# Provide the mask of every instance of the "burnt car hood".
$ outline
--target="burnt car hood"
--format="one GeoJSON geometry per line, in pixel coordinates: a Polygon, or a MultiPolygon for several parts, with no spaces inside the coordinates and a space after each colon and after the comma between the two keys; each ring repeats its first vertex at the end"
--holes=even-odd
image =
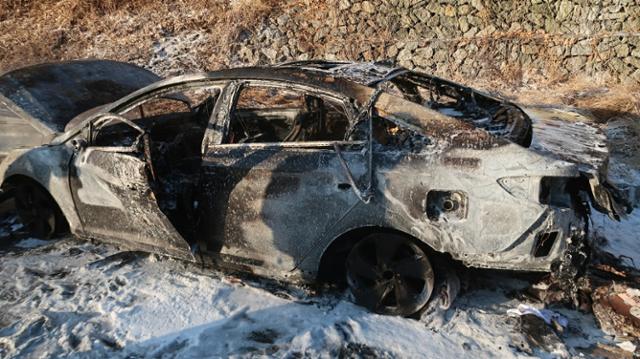
{"type": "Polygon", "coordinates": [[[533,121],[533,138],[530,149],[543,155],[576,164],[580,172],[588,181],[592,197],[592,205],[598,210],[607,214],[614,219],[618,219],[629,213],[633,207],[625,198],[624,194],[608,179],[608,168],[609,152],[606,134],[599,128],[593,125],[593,120],[589,118],[589,115],[572,108],[563,108],[540,106],[522,108],[533,121]]]}
{"type": "Polygon", "coordinates": [[[110,103],[126,95],[161,79],[160,77],[149,71],[134,65],[110,60],[82,60],[34,65],[9,72],[0,76],[0,96],[12,102],[13,106],[19,108],[23,114],[32,118],[41,123],[53,133],[63,132],[67,123],[76,116],[95,107],[110,103]]]}

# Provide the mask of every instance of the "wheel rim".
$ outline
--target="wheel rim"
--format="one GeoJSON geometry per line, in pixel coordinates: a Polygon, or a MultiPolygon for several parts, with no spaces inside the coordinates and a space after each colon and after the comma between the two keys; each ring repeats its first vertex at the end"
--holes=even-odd
{"type": "Polygon", "coordinates": [[[423,251],[415,244],[405,238],[391,235],[387,236],[374,236],[366,238],[356,244],[351,251],[347,259],[347,282],[357,302],[371,310],[382,314],[409,315],[414,313],[427,303],[433,288],[434,277],[432,268],[428,259],[423,251]]]}
{"type": "Polygon", "coordinates": [[[50,199],[37,187],[30,185],[24,185],[18,188],[16,195],[16,208],[19,216],[23,224],[32,235],[41,238],[50,238],[55,233],[56,227],[56,217],[54,208],[52,207],[50,199]]]}

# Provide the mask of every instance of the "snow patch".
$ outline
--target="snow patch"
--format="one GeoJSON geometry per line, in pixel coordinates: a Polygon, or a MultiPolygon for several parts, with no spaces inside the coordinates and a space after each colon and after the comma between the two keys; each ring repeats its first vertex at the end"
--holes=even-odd
{"type": "Polygon", "coordinates": [[[50,241],[42,240],[34,238],[28,238],[20,241],[13,245],[16,247],[26,249],[30,248],[34,248],[46,245],[51,243],[50,241]]]}

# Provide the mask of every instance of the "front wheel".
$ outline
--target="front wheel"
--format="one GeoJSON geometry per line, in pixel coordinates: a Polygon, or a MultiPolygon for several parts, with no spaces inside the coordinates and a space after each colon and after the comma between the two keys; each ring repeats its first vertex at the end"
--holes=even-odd
{"type": "Polygon", "coordinates": [[[424,251],[410,239],[403,236],[392,234],[374,234],[366,237],[355,244],[348,255],[346,264],[347,282],[350,290],[355,297],[356,303],[380,314],[408,316],[417,312],[428,302],[434,286],[434,274],[430,263],[424,251]]]}
{"type": "Polygon", "coordinates": [[[42,239],[50,239],[55,235],[66,231],[66,222],[58,206],[48,193],[38,185],[30,183],[24,183],[17,186],[15,193],[15,201],[18,217],[32,236],[42,239]]]}

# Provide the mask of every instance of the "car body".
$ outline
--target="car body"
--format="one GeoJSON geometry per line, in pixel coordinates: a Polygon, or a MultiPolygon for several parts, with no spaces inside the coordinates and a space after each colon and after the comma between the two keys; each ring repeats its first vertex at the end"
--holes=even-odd
{"type": "Polygon", "coordinates": [[[594,206],[615,216],[621,213],[602,174],[607,152],[589,153],[594,161],[583,163],[563,150],[536,139],[529,116],[513,104],[439,78],[383,64],[311,61],[270,67],[241,68],[170,78],[153,84],[69,121],[64,132],[44,146],[10,152],[0,167],[0,175],[6,188],[29,182],[28,192],[38,186],[56,205],[56,221],[62,218],[75,235],[192,261],[199,260],[288,281],[312,281],[326,273],[347,271],[347,280],[359,302],[379,312],[406,315],[416,311],[432,295],[435,270],[427,259],[441,252],[470,266],[531,271],[548,271],[584,242],[588,197],[594,206]],[[415,292],[409,295],[400,284],[412,281],[398,272],[420,272],[415,292]],[[356,275],[358,265],[374,266],[378,272],[356,275]],[[358,292],[365,284],[368,274],[377,282],[358,292]],[[380,297],[372,303],[366,302],[370,292],[380,297]],[[385,304],[392,292],[398,303],[385,304]]]}

